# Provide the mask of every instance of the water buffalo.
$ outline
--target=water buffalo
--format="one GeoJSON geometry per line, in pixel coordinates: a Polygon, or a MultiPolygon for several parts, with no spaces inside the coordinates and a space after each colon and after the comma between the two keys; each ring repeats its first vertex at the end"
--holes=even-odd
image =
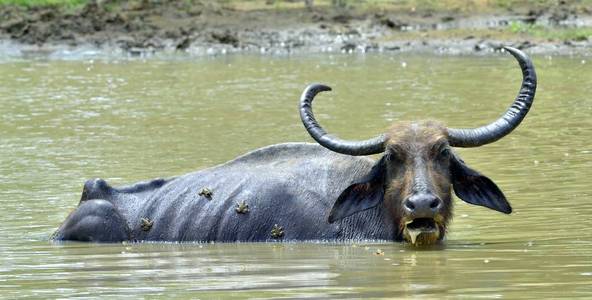
{"type": "Polygon", "coordinates": [[[326,85],[314,84],[307,87],[300,100],[300,115],[307,130],[318,144],[294,143],[274,145],[253,151],[224,164],[178,177],[154,180],[118,188],[112,187],[100,179],[86,181],[78,208],[69,215],[53,236],[54,240],[68,240],[102,242],[141,241],[256,241],[279,240],[330,240],[371,239],[405,241],[415,244],[433,244],[444,238],[452,212],[452,190],[465,202],[490,208],[507,214],[512,210],[501,190],[488,178],[467,166],[450,147],[476,147],[493,142],[508,134],[520,124],[533,103],[536,86],[536,74],[531,61],[523,52],[507,46],[506,50],[519,61],[523,76],[520,92],[511,106],[499,119],[488,125],[473,129],[452,129],[434,121],[396,123],[383,135],[363,141],[347,141],[328,134],[316,121],[312,111],[312,101],[319,92],[331,90],[326,85]],[[382,153],[378,161],[363,156],[382,153]]]}

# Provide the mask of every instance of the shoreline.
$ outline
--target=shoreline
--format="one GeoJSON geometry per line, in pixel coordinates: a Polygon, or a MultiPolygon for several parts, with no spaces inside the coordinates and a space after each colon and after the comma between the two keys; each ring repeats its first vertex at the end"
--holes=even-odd
{"type": "Polygon", "coordinates": [[[43,58],[63,60],[114,58],[151,58],[182,57],[193,58],[243,54],[248,55],[279,56],[333,54],[346,55],[387,54],[408,54],[462,56],[481,56],[499,53],[503,46],[511,46],[522,50],[531,55],[573,56],[592,57],[592,46],[588,44],[575,46],[570,45],[542,44],[529,45],[525,48],[523,42],[493,41],[489,40],[478,43],[472,41],[456,40],[436,41],[427,44],[421,41],[414,40],[386,44],[375,48],[367,49],[358,47],[350,49],[341,49],[338,44],[326,46],[302,47],[294,49],[284,48],[259,49],[249,48],[230,48],[226,46],[216,46],[208,47],[196,46],[186,50],[180,51],[173,49],[134,49],[128,52],[116,47],[97,47],[90,45],[79,45],[75,46],[61,45],[45,45],[41,46],[17,44],[4,40],[0,40],[0,61],[7,59],[43,58]],[[481,50],[475,50],[476,45],[481,50]]]}
{"type": "Polygon", "coordinates": [[[592,55],[592,11],[577,9],[571,6],[548,8],[537,11],[497,11],[484,13],[416,11],[320,7],[309,10],[304,8],[254,9],[243,10],[233,7],[216,5],[211,2],[170,1],[165,3],[144,1],[113,5],[92,1],[78,8],[0,6],[0,57],[48,56],[53,57],[78,56],[82,57],[109,56],[148,57],[161,54],[179,54],[191,56],[204,56],[242,53],[272,55],[285,55],[305,53],[423,53],[453,55],[480,55],[498,52],[502,46],[511,46],[533,54],[566,55],[592,55]]]}

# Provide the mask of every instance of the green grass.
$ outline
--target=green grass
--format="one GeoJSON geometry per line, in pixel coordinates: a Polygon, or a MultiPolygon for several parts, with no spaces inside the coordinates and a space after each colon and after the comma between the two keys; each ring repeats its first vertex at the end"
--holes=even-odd
{"type": "Polygon", "coordinates": [[[55,6],[74,7],[82,5],[90,1],[87,0],[0,0],[0,5],[14,5],[27,7],[42,6],[55,6]]]}
{"type": "Polygon", "coordinates": [[[540,38],[554,40],[561,40],[565,41],[569,40],[574,41],[582,41],[592,39],[592,28],[587,27],[581,28],[549,28],[538,25],[521,23],[522,22],[512,22],[508,27],[509,31],[516,34],[524,34],[535,37],[540,38]]]}

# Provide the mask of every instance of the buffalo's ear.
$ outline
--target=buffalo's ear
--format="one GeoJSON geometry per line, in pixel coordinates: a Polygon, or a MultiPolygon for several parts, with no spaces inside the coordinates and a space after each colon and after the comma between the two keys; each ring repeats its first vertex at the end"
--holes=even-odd
{"type": "Polygon", "coordinates": [[[357,182],[351,185],[340,194],[331,211],[328,218],[328,222],[332,223],[348,216],[374,207],[381,203],[383,199],[384,193],[383,187],[385,170],[385,159],[384,157],[375,164],[367,175],[357,182]]]}
{"type": "Polygon", "coordinates": [[[471,204],[483,206],[504,213],[508,214],[512,212],[512,209],[502,192],[493,181],[476,171],[470,168],[459,158],[455,155],[452,155],[450,167],[453,187],[456,195],[464,201],[471,204]]]}

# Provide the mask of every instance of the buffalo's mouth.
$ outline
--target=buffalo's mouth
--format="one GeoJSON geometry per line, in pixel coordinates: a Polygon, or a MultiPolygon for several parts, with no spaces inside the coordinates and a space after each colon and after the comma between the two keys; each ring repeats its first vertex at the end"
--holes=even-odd
{"type": "Polygon", "coordinates": [[[404,231],[404,238],[409,242],[415,245],[419,245],[434,244],[440,237],[440,231],[439,226],[436,221],[432,218],[417,218],[405,222],[404,231]]]}

